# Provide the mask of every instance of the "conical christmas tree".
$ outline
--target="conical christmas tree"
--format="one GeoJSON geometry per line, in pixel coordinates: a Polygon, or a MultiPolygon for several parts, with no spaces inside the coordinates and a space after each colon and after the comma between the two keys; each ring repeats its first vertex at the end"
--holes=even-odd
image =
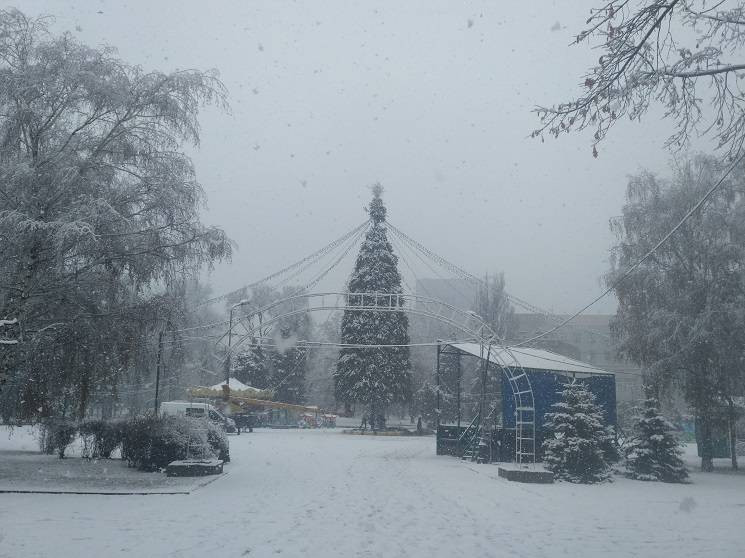
{"type": "Polygon", "coordinates": [[[645,399],[643,413],[638,417],[634,426],[634,437],[626,448],[627,466],[627,477],[639,480],[673,482],[682,482],[689,476],[681,457],[682,452],[679,443],[671,433],[672,426],[660,412],[657,400],[653,398],[645,399]]]}
{"type": "MultiPolygon", "coordinates": [[[[347,404],[359,403],[367,406],[372,426],[382,426],[385,409],[392,403],[408,401],[411,395],[411,378],[408,346],[345,348],[340,351],[335,377],[335,393],[337,400],[347,404]]],[[[348,292],[353,293],[379,293],[392,294],[401,293],[401,278],[397,266],[398,260],[387,238],[385,223],[386,210],[381,198],[382,188],[377,184],[373,189],[373,199],[368,209],[372,222],[361,248],[348,284],[348,292]]],[[[396,311],[345,310],[341,325],[341,343],[364,345],[404,345],[409,343],[408,318],[404,312],[396,311]]],[[[369,296],[350,297],[349,305],[385,305],[390,308],[403,303],[402,299],[369,296]]]]}
{"type": "Polygon", "coordinates": [[[609,433],[604,424],[602,409],[595,403],[595,397],[582,383],[575,380],[561,391],[562,400],[552,406],[553,411],[546,414],[546,428],[551,435],[543,444],[545,467],[554,472],[554,477],[578,483],[591,483],[600,482],[609,478],[609,468],[604,449],[611,442],[609,433]]]}

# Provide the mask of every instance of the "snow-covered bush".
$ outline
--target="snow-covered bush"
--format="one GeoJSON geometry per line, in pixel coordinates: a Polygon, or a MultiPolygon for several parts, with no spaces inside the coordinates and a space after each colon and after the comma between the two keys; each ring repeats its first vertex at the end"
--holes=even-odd
{"type": "Polygon", "coordinates": [[[77,427],[75,423],[67,419],[59,418],[49,418],[40,423],[38,435],[40,448],[42,452],[50,455],[56,453],[60,459],[64,458],[66,449],[73,441],[77,433],[77,427]]]}
{"type": "Polygon", "coordinates": [[[150,441],[150,432],[154,425],[154,418],[147,416],[143,417],[135,417],[129,420],[125,425],[123,429],[122,440],[122,459],[126,460],[129,466],[137,466],[146,460],[146,457],[149,452],[150,441]]]}
{"type": "Polygon", "coordinates": [[[218,425],[207,420],[207,440],[212,452],[217,458],[226,462],[230,462],[229,447],[229,441],[223,429],[218,425]]]}
{"type": "Polygon", "coordinates": [[[109,459],[112,453],[122,442],[124,426],[122,422],[116,421],[93,420],[82,423],[79,428],[82,445],[82,456],[89,458],[100,458],[109,459]]]}
{"type": "Polygon", "coordinates": [[[574,380],[561,391],[561,400],[552,406],[553,411],[547,414],[545,427],[550,434],[543,443],[543,457],[546,468],[552,471],[555,477],[577,483],[592,483],[601,482],[609,478],[609,464],[606,456],[613,443],[612,436],[604,423],[602,410],[595,402],[595,397],[583,383],[574,380]]]}
{"type": "Polygon", "coordinates": [[[642,413],[638,416],[633,429],[634,436],[629,442],[626,448],[627,466],[626,476],[638,480],[672,482],[684,482],[689,475],[681,458],[682,453],[679,442],[671,432],[673,427],[669,421],[660,413],[658,401],[653,398],[647,398],[644,403],[642,413]]]}
{"type": "Polygon", "coordinates": [[[128,422],[124,429],[122,456],[131,465],[143,470],[152,471],[166,467],[171,461],[195,458],[214,458],[228,455],[228,442],[224,435],[209,421],[179,417],[138,417],[128,422]]]}

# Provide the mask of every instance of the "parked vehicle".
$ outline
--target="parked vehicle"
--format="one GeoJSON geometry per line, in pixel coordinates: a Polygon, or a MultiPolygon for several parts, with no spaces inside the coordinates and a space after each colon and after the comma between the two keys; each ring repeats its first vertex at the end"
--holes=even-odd
{"type": "Polygon", "coordinates": [[[207,403],[183,401],[161,402],[159,411],[162,416],[182,416],[208,419],[214,423],[219,424],[225,432],[231,433],[236,432],[236,424],[234,420],[224,415],[212,405],[207,403]]]}

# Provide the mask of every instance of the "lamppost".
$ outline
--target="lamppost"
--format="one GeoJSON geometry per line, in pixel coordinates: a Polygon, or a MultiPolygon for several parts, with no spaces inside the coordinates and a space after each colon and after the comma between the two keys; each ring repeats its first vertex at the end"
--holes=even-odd
{"type": "Polygon", "coordinates": [[[244,299],[231,306],[230,311],[229,325],[228,338],[228,353],[226,361],[226,376],[225,385],[229,387],[229,382],[231,367],[231,360],[232,356],[231,351],[232,337],[233,315],[233,311],[238,307],[246,305],[250,303],[250,299],[244,299]]]}

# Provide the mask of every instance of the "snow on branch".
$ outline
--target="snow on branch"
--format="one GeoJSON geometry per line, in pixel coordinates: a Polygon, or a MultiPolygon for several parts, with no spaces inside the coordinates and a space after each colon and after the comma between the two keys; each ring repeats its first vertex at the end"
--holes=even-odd
{"type": "Polygon", "coordinates": [[[666,140],[666,146],[676,149],[684,148],[695,133],[711,134],[727,156],[735,157],[745,143],[745,106],[742,102],[743,92],[738,80],[745,75],[745,62],[738,59],[745,44],[745,1],[738,0],[734,9],[722,10],[719,3],[709,7],[703,0],[613,0],[592,11],[585,28],[575,37],[574,44],[589,41],[603,53],[581,79],[581,91],[568,102],[534,108],[542,124],[530,135],[542,138],[545,133],[556,137],[563,133],[588,129],[594,130],[593,155],[597,156],[597,146],[606,136],[612,126],[621,118],[637,120],[655,103],[663,105],[665,116],[675,121],[675,132],[666,140]]]}

